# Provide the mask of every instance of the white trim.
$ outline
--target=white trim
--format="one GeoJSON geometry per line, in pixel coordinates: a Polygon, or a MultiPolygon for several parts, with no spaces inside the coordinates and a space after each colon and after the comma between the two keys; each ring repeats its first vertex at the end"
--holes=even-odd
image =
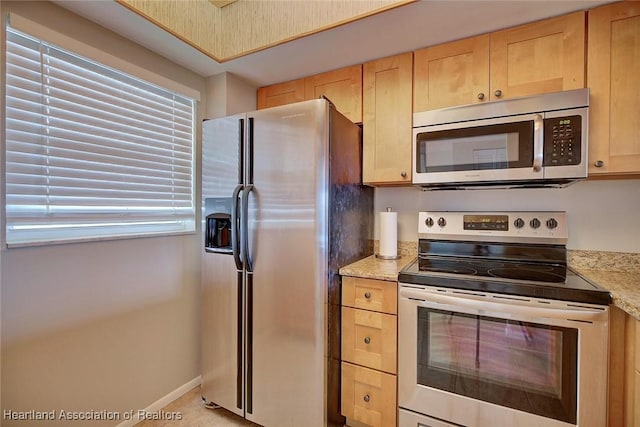
{"type": "MultiPolygon", "coordinates": [[[[171,403],[201,384],[202,376],[198,376],[167,394],[163,397],[143,409],[144,412],[151,413],[158,412],[171,403]]],[[[136,408],[133,418],[122,422],[116,425],[116,427],[132,427],[141,421],[137,415],[138,411],[136,408]]]]}
{"type": "Polygon", "coordinates": [[[68,50],[88,58],[155,84],[167,89],[175,91],[199,102],[202,96],[199,91],[163,76],[145,68],[140,67],[130,62],[114,56],[95,47],[86,44],[82,42],[15,13],[11,12],[8,16],[8,22],[11,27],[27,33],[40,39],[59,46],[64,49],[68,50]]]}

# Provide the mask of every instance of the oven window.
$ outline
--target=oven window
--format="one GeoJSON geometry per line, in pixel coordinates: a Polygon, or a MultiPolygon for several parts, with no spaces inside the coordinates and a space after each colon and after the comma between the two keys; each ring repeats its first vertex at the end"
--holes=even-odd
{"type": "Polygon", "coordinates": [[[417,382],[422,385],[551,418],[575,424],[577,407],[577,362],[578,330],[574,329],[431,309],[418,307],[418,327],[417,382]]]}
{"type": "Polygon", "coordinates": [[[524,121],[459,129],[424,132],[417,135],[416,170],[421,173],[430,172],[441,172],[516,168],[531,167],[533,160],[533,121],[524,121]]]}

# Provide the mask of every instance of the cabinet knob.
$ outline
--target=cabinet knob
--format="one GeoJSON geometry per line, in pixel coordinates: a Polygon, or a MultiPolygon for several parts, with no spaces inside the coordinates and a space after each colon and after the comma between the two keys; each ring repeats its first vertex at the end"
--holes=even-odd
{"type": "Polygon", "coordinates": [[[371,340],[372,339],[368,336],[364,338],[364,343],[366,344],[370,344],[371,340]]]}
{"type": "Polygon", "coordinates": [[[408,177],[407,176],[407,175],[406,171],[402,171],[401,173],[401,177],[404,178],[408,177]]]}
{"type": "Polygon", "coordinates": [[[600,168],[604,166],[604,162],[601,160],[596,160],[598,161],[594,162],[594,166],[598,168],[600,168]]]}
{"type": "Polygon", "coordinates": [[[503,93],[502,92],[502,91],[498,89],[498,91],[497,89],[494,93],[495,97],[501,97],[503,93]]]}
{"type": "Polygon", "coordinates": [[[483,93],[478,93],[477,97],[480,101],[481,100],[485,98],[485,94],[483,93]]]}
{"type": "Polygon", "coordinates": [[[363,398],[364,402],[368,403],[369,401],[370,403],[370,399],[371,399],[369,394],[365,394],[363,398]]]}
{"type": "Polygon", "coordinates": [[[365,299],[369,299],[371,298],[371,294],[368,290],[364,295],[365,299]]]}

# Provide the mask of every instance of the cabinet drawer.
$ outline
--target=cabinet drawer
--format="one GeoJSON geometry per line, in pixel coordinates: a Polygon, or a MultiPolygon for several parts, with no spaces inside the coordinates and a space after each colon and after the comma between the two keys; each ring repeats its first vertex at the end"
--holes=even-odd
{"type": "Polygon", "coordinates": [[[396,370],[397,326],[397,316],[369,311],[343,307],[342,312],[342,359],[353,363],[395,374],[396,370]]]}
{"type": "Polygon", "coordinates": [[[382,312],[392,314],[397,314],[397,282],[386,281],[351,277],[343,277],[342,282],[342,305],[352,307],[382,312]]]}
{"type": "Polygon", "coordinates": [[[342,397],[341,404],[342,414],[349,419],[375,427],[396,427],[396,376],[342,362],[342,397]]]}

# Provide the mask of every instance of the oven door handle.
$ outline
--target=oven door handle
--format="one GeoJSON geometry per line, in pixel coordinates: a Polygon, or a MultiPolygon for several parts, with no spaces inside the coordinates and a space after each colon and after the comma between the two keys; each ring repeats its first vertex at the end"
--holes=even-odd
{"type": "Polygon", "coordinates": [[[445,305],[452,307],[462,307],[474,310],[478,312],[494,312],[508,315],[512,314],[522,315],[539,318],[549,318],[567,320],[594,321],[602,320],[606,315],[606,310],[602,309],[592,308],[577,306],[570,308],[550,308],[526,306],[517,304],[508,304],[497,302],[491,302],[473,298],[469,298],[464,295],[460,295],[452,296],[444,294],[439,294],[425,293],[418,290],[406,288],[400,288],[400,296],[409,299],[421,301],[425,303],[433,303],[445,305]]]}

